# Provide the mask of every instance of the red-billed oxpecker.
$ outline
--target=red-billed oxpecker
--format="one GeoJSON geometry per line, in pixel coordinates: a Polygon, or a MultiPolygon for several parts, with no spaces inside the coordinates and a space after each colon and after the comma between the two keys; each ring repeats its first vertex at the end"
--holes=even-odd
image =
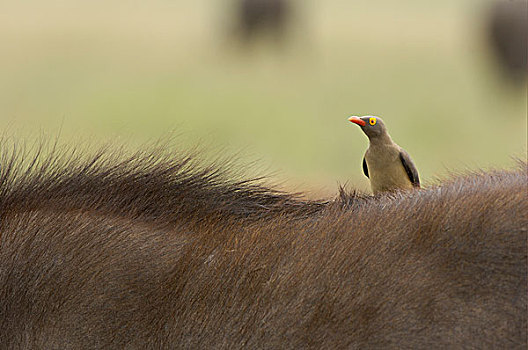
{"type": "Polygon", "coordinates": [[[370,144],[363,158],[363,172],[369,178],[372,190],[374,194],[387,191],[393,191],[405,189],[420,188],[420,183],[417,170],[408,153],[395,143],[391,138],[381,118],[373,116],[364,116],[362,117],[352,116],[347,120],[360,126],[369,139],[370,144]]]}

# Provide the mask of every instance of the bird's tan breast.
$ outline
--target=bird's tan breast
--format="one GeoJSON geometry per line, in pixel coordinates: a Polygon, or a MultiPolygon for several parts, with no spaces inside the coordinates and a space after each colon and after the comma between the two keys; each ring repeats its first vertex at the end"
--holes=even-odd
{"type": "Polygon", "coordinates": [[[403,166],[399,155],[400,153],[400,148],[396,145],[390,145],[392,146],[376,147],[369,147],[365,155],[365,158],[369,172],[369,177],[372,190],[375,194],[380,192],[404,189],[412,189],[413,186],[403,166]]]}

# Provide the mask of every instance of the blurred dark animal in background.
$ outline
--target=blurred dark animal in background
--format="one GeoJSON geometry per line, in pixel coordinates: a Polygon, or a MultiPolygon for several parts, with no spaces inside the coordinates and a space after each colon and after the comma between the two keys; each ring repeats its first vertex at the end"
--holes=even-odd
{"type": "Polygon", "coordinates": [[[528,3],[526,0],[508,1],[503,0],[496,2],[490,10],[488,24],[488,36],[490,44],[498,60],[504,69],[505,72],[513,81],[524,82],[528,74],[527,56],[528,26],[528,3]]]}
{"type": "Polygon", "coordinates": [[[189,157],[177,157],[162,148],[125,157],[103,151],[90,158],[46,150],[33,159],[16,151],[8,151],[4,142],[0,159],[0,349],[76,349],[99,348],[154,349],[248,349],[438,348],[476,348],[525,349],[527,344],[527,246],[528,212],[526,164],[516,171],[497,171],[457,177],[438,186],[420,190],[370,197],[342,191],[338,199],[321,203],[268,189],[256,181],[238,180],[220,166],[202,167],[189,157]]]}
{"type": "Polygon", "coordinates": [[[252,42],[259,36],[268,35],[279,41],[283,39],[286,33],[287,27],[291,20],[291,1],[287,0],[240,0],[237,7],[238,15],[238,26],[241,38],[245,42],[252,42]]]}

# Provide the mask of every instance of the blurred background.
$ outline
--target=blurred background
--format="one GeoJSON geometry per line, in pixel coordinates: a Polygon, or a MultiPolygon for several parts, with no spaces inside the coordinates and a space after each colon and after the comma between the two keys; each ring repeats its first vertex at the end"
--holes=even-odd
{"type": "Polygon", "coordinates": [[[179,149],[204,144],[213,153],[220,148],[224,154],[238,154],[243,162],[257,160],[259,166],[249,172],[270,173],[289,190],[301,190],[318,195],[335,194],[338,182],[367,191],[369,185],[361,170],[361,161],[369,141],[356,125],[347,122],[348,115],[377,115],[383,117],[394,140],[408,151],[418,167],[422,181],[427,184],[454,171],[479,168],[515,167],[514,156],[526,160],[527,138],[526,43],[526,0],[498,2],[517,6],[512,10],[491,0],[453,0],[433,1],[411,0],[322,0],[152,0],[148,1],[96,0],[5,0],[0,3],[0,119],[4,133],[29,138],[42,134],[73,140],[84,138],[102,141],[119,138],[134,146],[175,134],[179,149]]]}

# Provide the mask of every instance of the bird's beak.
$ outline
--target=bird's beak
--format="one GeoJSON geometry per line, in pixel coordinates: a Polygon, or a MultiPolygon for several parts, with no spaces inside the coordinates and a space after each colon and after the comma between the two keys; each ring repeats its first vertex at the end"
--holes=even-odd
{"type": "Polygon", "coordinates": [[[353,123],[357,124],[361,126],[365,126],[366,124],[367,123],[358,117],[356,116],[352,116],[348,118],[349,121],[353,123]]]}

